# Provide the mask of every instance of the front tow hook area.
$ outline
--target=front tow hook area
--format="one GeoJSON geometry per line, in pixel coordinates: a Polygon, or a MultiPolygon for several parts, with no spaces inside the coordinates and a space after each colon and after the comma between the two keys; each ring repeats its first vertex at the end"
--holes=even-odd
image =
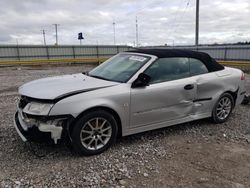
{"type": "Polygon", "coordinates": [[[34,125],[30,125],[28,126],[24,120],[22,118],[19,112],[16,112],[15,116],[14,117],[14,126],[18,134],[24,142],[29,141],[39,142],[44,141],[48,141],[51,139],[53,140],[54,144],[57,144],[59,139],[61,139],[63,130],[63,122],[67,119],[65,118],[60,118],[46,121],[42,121],[38,120],[34,121],[34,125]]]}
{"type": "Polygon", "coordinates": [[[59,126],[56,126],[52,124],[52,125],[41,123],[38,128],[41,132],[47,132],[51,133],[51,137],[54,141],[55,144],[57,144],[58,140],[61,139],[62,132],[63,128],[59,126]]]}

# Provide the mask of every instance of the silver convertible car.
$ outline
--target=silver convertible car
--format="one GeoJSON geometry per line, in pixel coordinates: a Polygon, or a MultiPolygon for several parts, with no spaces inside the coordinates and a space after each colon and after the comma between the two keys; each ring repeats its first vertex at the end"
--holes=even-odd
{"type": "Polygon", "coordinates": [[[163,49],[139,49],[117,54],[88,73],[84,73],[46,78],[32,81],[23,85],[19,88],[20,99],[18,103],[17,111],[14,117],[15,127],[23,141],[52,140],[55,144],[62,140],[68,139],[75,150],[81,154],[86,155],[99,154],[111,146],[118,136],[124,136],[155,129],[209,117],[216,123],[223,123],[228,119],[234,107],[241,103],[246,92],[244,73],[239,69],[225,67],[219,64],[206,53],[185,50],[163,49]]]}

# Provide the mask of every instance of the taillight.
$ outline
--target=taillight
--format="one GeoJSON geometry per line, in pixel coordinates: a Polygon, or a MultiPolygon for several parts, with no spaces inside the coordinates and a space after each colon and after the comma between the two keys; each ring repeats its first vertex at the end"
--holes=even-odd
{"type": "Polygon", "coordinates": [[[245,80],[245,76],[244,72],[242,72],[241,79],[241,80],[245,80]]]}

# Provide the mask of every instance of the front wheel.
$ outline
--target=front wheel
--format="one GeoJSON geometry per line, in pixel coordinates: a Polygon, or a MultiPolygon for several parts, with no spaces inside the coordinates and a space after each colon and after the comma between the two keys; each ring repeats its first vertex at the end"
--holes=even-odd
{"type": "Polygon", "coordinates": [[[73,129],[71,137],[72,137],[72,144],[75,151],[82,155],[95,155],[101,153],[110,147],[112,143],[114,143],[116,139],[117,133],[117,123],[114,117],[109,113],[103,110],[96,110],[98,111],[93,111],[83,115],[76,123],[73,129]]]}
{"type": "Polygon", "coordinates": [[[234,106],[234,101],[232,95],[228,93],[224,93],[219,99],[216,103],[212,113],[212,118],[215,123],[222,123],[226,121],[229,117],[230,116],[234,106]]]}

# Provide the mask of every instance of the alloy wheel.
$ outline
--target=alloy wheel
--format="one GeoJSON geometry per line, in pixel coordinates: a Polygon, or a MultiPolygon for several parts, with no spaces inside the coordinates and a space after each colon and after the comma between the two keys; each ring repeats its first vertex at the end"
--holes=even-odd
{"type": "Polygon", "coordinates": [[[80,135],[81,143],[86,149],[91,150],[98,150],[105,146],[109,141],[111,137],[112,133],[112,127],[109,121],[104,118],[98,117],[91,119],[85,123],[81,130],[80,135]]]}
{"type": "Polygon", "coordinates": [[[226,97],[222,97],[219,102],[216,109],[216,114],[219,119],[222,120],[226,119],[229,115],[231,111],[232,107],[232,103],[230,99],[231,98],[226,97]]]}

